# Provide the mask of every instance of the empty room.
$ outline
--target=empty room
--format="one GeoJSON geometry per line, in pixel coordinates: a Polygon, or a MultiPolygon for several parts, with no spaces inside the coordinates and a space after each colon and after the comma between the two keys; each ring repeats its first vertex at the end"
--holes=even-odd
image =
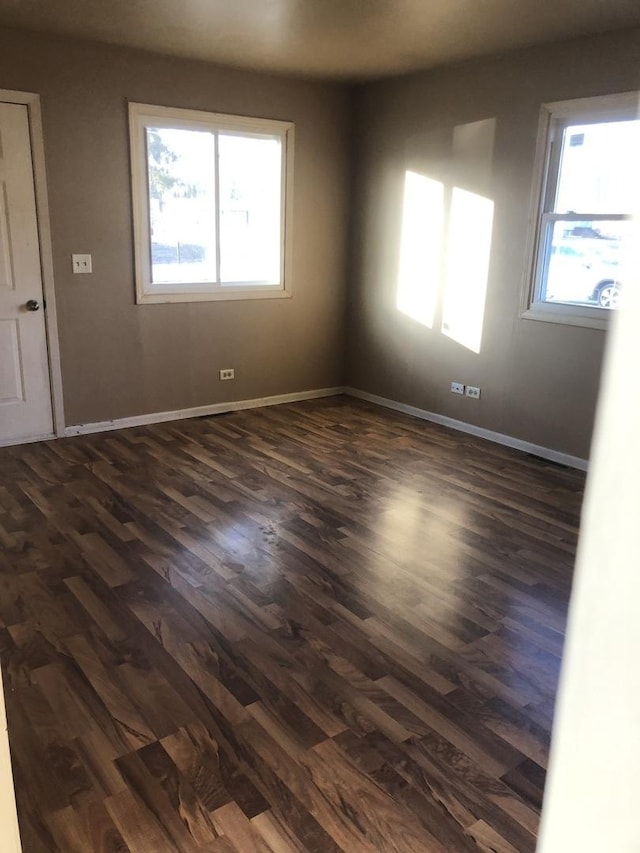
{"type": "Polygon", "coordinates": [[[640,294],[636,211],[640,194],[640,8],[636,1],[378,0],[83,0],[2,0],[0,15],[0,853],[233,853],[467,853],[632,853],[640,848],[636,812],[640,720],[637,528],[640,410],[634,369],[640,352],[640,294]]]}

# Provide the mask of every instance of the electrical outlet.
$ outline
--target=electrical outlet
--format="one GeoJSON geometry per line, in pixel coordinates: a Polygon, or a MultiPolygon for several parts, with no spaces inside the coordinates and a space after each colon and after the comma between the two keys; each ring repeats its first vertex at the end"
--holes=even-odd
{"type": "Polygon", "coordinates": [[[92,273],[92,258],[91,254],[72,254],[72,270],[74,274],[87,274],[92,273]]]}
{"type": "Polygon", "coordinates": [[[480,399],[481,391],[480,387],[470,386],[466,386],[466,396],[475,399],[480,399]]]}
{"type": "Polygon", "coordinates": [[[234,373],[234,368],[228,368],[226,369],[220,369],[219,374],[219,378],[221,381],[228,380],[232,380],[235,378],[234,373]]]}
{"type": "Polygon", "coordinates": [[[464,395],[465,391],[465,385],[461,383],[455,382],[451,382],[451,386],[450,388],[451,392],[460,395],[464,395]]]}

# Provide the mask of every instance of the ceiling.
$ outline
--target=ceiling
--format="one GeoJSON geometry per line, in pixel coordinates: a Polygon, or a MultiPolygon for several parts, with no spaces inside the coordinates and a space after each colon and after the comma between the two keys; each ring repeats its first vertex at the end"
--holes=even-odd
{"type": "Polygon", "coordinates": [[[0,0],[0,25],[74,36],[240,67],[326,78],[361,79],[384,76],[555,40],[640,25],[640,2],[636,0],[0,0]]]}

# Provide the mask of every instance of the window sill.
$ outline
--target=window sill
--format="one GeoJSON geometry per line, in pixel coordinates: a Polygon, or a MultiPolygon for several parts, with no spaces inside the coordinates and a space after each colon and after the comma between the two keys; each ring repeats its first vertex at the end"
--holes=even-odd
{"type": "Polygon", "coordinates": [[[164,292],[160,291],[137,293],[137,304],[183,303],[226,301],[240,301],[291,298],[291,291],[280,288],[251,288],[235,288],[216,291],[164,292]]]}
{"type": "Polygon", "coordinates": [[[582,309],[566,305],[535,304],[520,313],[522,319],[546,322],[563,325],[569,325],[593,329],[606,330],[609,326],[613,312],[605,309],[593,308],[586,308],[582,309]]]}

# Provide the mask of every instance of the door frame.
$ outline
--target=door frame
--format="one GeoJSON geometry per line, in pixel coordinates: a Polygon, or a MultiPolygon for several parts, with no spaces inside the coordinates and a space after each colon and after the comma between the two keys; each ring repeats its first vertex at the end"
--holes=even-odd
{"type": "MultiPolygon", "coordinates": [[[[0,102],[27,106],[36,205],[43,297],[46,304],[44,315],[53,420],[53,430],[50,437],[60,437],[64,435],[65,426],[62,381],[54,282],[53,261],[49,209],[45,164],[44,145],[40,98],[39,94],[12,90],[0,89],[0,102]]],[[[35,438],[39,441],[49,436],[35,438]]]]}

